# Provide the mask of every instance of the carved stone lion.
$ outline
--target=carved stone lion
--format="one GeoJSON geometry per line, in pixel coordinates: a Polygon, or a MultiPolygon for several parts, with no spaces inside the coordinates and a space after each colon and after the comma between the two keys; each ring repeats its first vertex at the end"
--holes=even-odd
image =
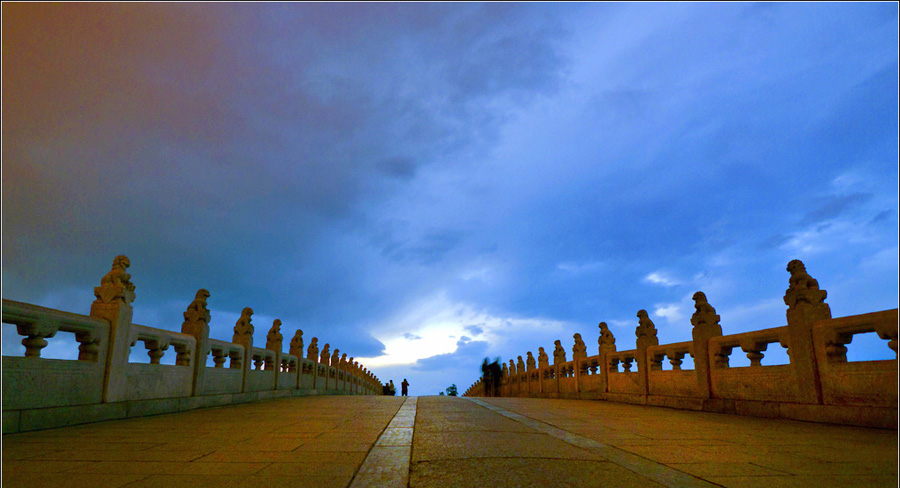
{"type": "Polygon", "coordinates": [[[583,341],[580,333],[575,333],[573,337],[574,338],[573,353],[573,359],[582,359],[587,357],[586,346],[583,341]]]}
{"type": "Polygon", "coordinates": [[[205,289],[199,289],[196,293],[194,299],[183,313],[183,316],[186,322],[201,322],[208,324],[210,320],[210,313],[207,307],[207,300],[210,296],[210,292],[205,289]]]}
{"type": "Polygon", "coordinates": [[[549,367],[549,358],[543,347],[539,347],[538,364],[539,368],[549,367]]]}
{"type": "MultiPolygon", "coordinates": [[[[251,307],[247,307],[242,310],[241,315],[234,328],[234,337],[252,336],[255,330],[255,329],[251,322],[251,318],[254,312],[251,307]]],[[[237,342],[237,340],[233,340],[233,342],[237,342]]]]}
{"type": "Polygon", "coordinates": [[[319,349],[317,343],[318,339],[315,337],[313,337],[310,342],[310,344],[307,349],[307,359],[314,362],[317,362],[319,358],[319,349]]]}
{"type": "Polygon", "coordinates": [[[130,261],[128,257],[124,255],[119,255],[114,260],[110,271],[102,277],[100,286],[94,288],[96,298],[103,303],[110,303],[114,301],[119,300],[127,304],[133,302],[135,298],[135,285],[130,281],[131,275],[125,271],[130,265],[130,261]]]}
{"type": "Polygon", "coordinates": [[[601,355],[604,350],[609,351],[616,351],[615,340],[613,335],[605,322],[600,322],[598,326],[600,330],[600,334],[598,340],[599,349],[601,353],[601,355]]]}
{"type": "Polygon", "coordinates": [[[554,344],[555,344],[554,353],[554,365],[559,364],[566,362],[566,355],[565,350],[561,344],[561,340],[556,340],[554,344]]]}

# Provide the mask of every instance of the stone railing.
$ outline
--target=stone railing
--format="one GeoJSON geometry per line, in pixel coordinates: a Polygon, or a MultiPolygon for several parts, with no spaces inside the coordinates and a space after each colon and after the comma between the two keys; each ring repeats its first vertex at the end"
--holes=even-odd
{"type": "Polygon", "coordinates": [[[572,361],[565,361],[565,351],[557,347],[554,364],[523,372],[511,361],[509,367],[503,365],[498,386],[487,387],[488,378],[479,380],[466,391],[466,396],[520,396],[594,399],[688,409],[896,429],[898,416],[897,309],[832,319],[829,306],[825,303],[826,293],[807,273],[802,263],[794,260],[787,267],[791,275],[784,299],[787,308],[787,326],[723,336],[719,317],[702,292],[694,294],[695,312],[691,318],[693,341],[659,345],[655,327],[645,311],[638,312],[635,349],[617,351],[614,338],[604,323],[600,323],[599,354],[588,357],[579,357],[584,348],[580,335],[576,334],[572,361]],[[847,362],[847,347],[855,334],[874,333],[894,352],[894,359],[847,362]],[[766,353],[770,347],[785,348],[789,359],[788,364],[767,364],[766,353]],[[737,367],[729,364],[736,349],[747,355],[750,365],[737,367]],[[693,358],[693,369],[683,368],[686,356],[693,358]]]}
{"type": "Polygon", "coordinates": [[[200,289],[183,315],[185,320],[180,332],[145,326],[132,323],[134,288],[125,270],[130,264],[125,256],[119,256],[95,293],[90,315],[81,315],[9,300],[2,299],[2,323],[15,326],[25,348],[24,358],[4,355],[2,359],[2,417],[3,433],[34,430],[95,421],[125,418],[289,396],[325,394],[382,394],[381,384],[377,377],[352,359],[318,356],[317,338],[313,338],[306,353],[316,361],[303,357],[302,331],[298,331],[290,342],[290,353],[282,352],[281,320],[276,320],[266,338],[266,348],[253,346],[252,310],[246,307],[236,325],[232,342],[209,338],[208,291],[200,289]],[[41,351],[58,332],[71,333],[79,344],[77,360],[41,359],[41,351]],[[130,362],[133,349],[140,341],[149,357],[149,363],[130,362]],[[174,365],[171,359],[162,359],[174,350],[174,365]]]}

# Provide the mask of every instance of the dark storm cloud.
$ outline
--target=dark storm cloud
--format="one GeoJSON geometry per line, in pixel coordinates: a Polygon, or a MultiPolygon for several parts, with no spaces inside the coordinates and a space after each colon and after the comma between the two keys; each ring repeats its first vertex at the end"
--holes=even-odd
{"type": "MultiPolygon", "coordinates": [[[[685,288],[704,288],[719,310],[752,310],[783,286],[786,261],[805,258],[814,277],[857,272],[863,290],[887,290],[862,297],[868,303],[895,302],[895,278],[865,270],[896,268],[896,260],[859,270],[853,255],[893,256],[897,227],[889,225],[896,199],[897,16],[895,6],[878,4],[656,5],[624,4],[435,4],[3,4],[3,296],[86,314],[95,287],[117,254],[129,254],[137,290],[136,321],[175,330],[198,287],[211,290],[212,337],[227,340],[241,307],[252,306],[262,335],[274,318],[358,357],[380,355],[392,317],[436,295],[447,296],[447,319],[479,340],[459,344],[457,352],[420,360],[419,368],[440,372],[442,360],[473,362],[453,370],[476,374],[483,354],[513,357],[576,332],[593,333],[599,320],[631,322],[637,309],[681,305],[685,288]],[[504,343],[480,316],[454,316],[452,307],[472,309],[495,320],[543,318],[574,329],[527,335],[504,329],[504,343]],[[864,243],[848,243],[844,237],[878,213],[864,243]],[[660,288],[644,279],[661,269],[684,286],[660,288]]],[[[783,310],[769,307],[730,328],[783,320],[783,310]]],[[[685,340],[664,317],[656,317],[662,339],[685,340]]],[[[852,288],[828,296],[857,312],[852,288]]],[[[392,333],[429,338],[406,323],[392,333]]],[[[437,390],[422,375],[412,382],[437,390]]]]}
{"type": "Polygon", "coordinates": [[[470,332],[471,334],[476,336],[482,334],[483,330],[482,326],[478,325],[469,325],[464,327],[465,330],[470,332]]]}
{"type": "Polygon", "coordinates": [[[819,223],[836,217],[855,206],[868,201],[874,196],[869,193],[854,193],[846,195],[832,195],[822,200],[815,209],[807,213],[801,220],[800,225],[804,226],[811,224],[819,223]]]}
{"type": "Polygon", "coordinates": [[[411,369],[419,371],[432,371],[444,369],[460,365],[464,365],[470,369],[473,369],[473,365],[477,366],[486,353],[488,347],[488,343],[483,341],[472,341],[464,342],[460,341],[456,350],[452,353],[438,355],[420,359],[416,363],[411,369]]]}

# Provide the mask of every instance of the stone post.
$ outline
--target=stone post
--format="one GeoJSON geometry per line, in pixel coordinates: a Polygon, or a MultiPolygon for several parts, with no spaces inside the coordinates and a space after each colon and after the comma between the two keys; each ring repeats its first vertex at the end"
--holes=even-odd
{"type": "Polygon", "coordinates": [[[638,367],[638,375],[641,386],[642,393],[645,397],[649,394],[648,375],[649,363],[647,357],[647,347],[658,345],[657,331],[654,324],[649,317],[645,310],[641,310],[636,314],[639,319],[639,324],[635,331],[636,337],[636,351],[638,367]]]}
{"type": "Polygon", "coordinates": [[[577,396],[582,391],[580,383],[581,375],[581,365],[583,360],[587,358],[586,347],[580,334],[576,333],[573,337],[574,338],[573,353],[573,370],[575,378],[575,390],[577,396]]]}
{"type": "Polygon", "coordinates": [[[510,392],[510,396],[518,396],[519,391],[518,376],[515,364],[513,359],[509,359],[509,376],[510,392]],[[513,391],[513,385],[515,385],[515,391],[513,391]]]}
{"type": "Polygon", "coordinates": [[[103,387],[103,402],[123,401],[125,397],[125,369],[128,363],[132,343],[130,338],[133,309],[131,305],[135,298],[135,287],[130,280],[131,275],[125,271],[130,265],[129,259],[122,254],[114,259],[111,270],[102,278],[100,286],[94,288],[96,300],[91,304],[90,316],[108,321],[110,325],[109,334],[109,349],[106,359],[106,368],[103,387]]]}
{"type": "Polygon", "coordinates": [[[549,359],[543,347],[539,347],[538,364],[539,371],[540,385],[539,391],[542,395],[544,392],[543,384],[544,374],[541,370],[547,371],[545,368],[549,368],[549,359]]]}
{"type": "Polygon", "coordinates": [[[282,323],[279,319],[275,319],[272,326],[267,335],[266,349],[275,352],[273,364],[266,364],[265,370],[274,370],[274,389],[278,390],[278,380],[281,373],[281,360],[283,344],[283,336],[280,331],[282,323]]]}
{"type": "Polygon", "coordinates": [[[207,356],[210,352],[209,339],[209,322],[211,317],[206,303],[211,294],[205,289],[200,289],[195,293],[195,298],[189,305],[183,315],[184,321],[181,328],[181,332],[192,336],[196,339],[196,349],[193,355],[194,359],[193,370],[192,395],[197,396],[203,393],[207,356]]]}
{"type": "Polygon", "coordinates": [[[518,386],[519,396],[526,396],[529,391],[529,385],[527,372],[525,363],[522,356],[518,356],[517,361],[516,367],[519,387],[518,386]],[[522,378],[523,374],[525,377],[524,389],[522,383],[522,378]]]}
{"type": "Polygon", "coordinates": [[[253,334],[255,329],[251,322],[253,313],[251,308],[247,307],[242,310],[241,315],[236,324],[233,330],[234,332],[232,342],[243,346],[245,351],[244,354],[244,359],[242,363],[242,392],[246,392],[248,387],[248,379],[252,361],[253,334]]]}
{"type": "Polygon", "coordinates": [[[331,383],[329,380],[330,374],[329,364],[330,358],[330,344],[326,343],[323,348],[320,355],[319,361],[324,367],[324,382],[322,386],[326,391],[331,383]]]}
{"type": "Polygon", "coordinates": [[[531,351],[527,352],[526,366],[526,370],[528,374],[528,388],[529,396],[534,396],[530,393],[535,393],[539,391],[540,387],[539,388],[540,380],[538,374],[538,386],[536,389],[534,386],[533,375],[535,377],[536,361],[531,351]]]}
{"type": "Polygon", "coordinates": [[[307,360],[312,361],[313,389],[317,389],[319,388],[317,376],[318,376],[318,360],[319,350],[317,342],[319,340],[313,336],[307,349],[307,360]]]}
{"type": "Polygon", "coordinates": [[[709,345],[709,338],[722,336],[722,330],[719,323],[720,317],[708,302],[705,293],[698,291],[692,297],[695,302],[695,311],[691,318],[694,353],[694,364],[700,396],[705,399],[711,398],[711,387],[709,345]]]}
{"type": "Polygon", "coordinates": [[[303,330],[298,329],[291,340],[289,346],[289,354],[295,356],[301,361],[304,357],[303,350],[304,342],[302,337],[303,335],[303,330]]]}
{"type": "Polygon", "coordinates": [[[787,270],[790,274],[789,285],[784,297],[784,302],[788,307],[786,314],[789,333],[788,353],[802,401],[809,403],[822,404],[821,386],[812,338],[812,326],[815,322],[832,318],[830,308],[825,302],[827,291],[819,289],[818,282],[807,273],[804,264],[798,260],[792,260],[787,266],[787,270]]]}
{"type": "Polygon", "coordinates": [[[561,344],[560,340],[555,340],[554,359],[554,368],[556,381],[554,382],[555,386],[555,393],[557,398],[559,398],[560,388],[560,375],[562,363],[566,362],[565,351],[561,344]]]}
{"type": "MultiPolygon", "coordinates": [[[[334,390],[338,390],[338,387],[340,379],[339,361],[340,357],[339,349],[335,348],[329,362],[330,368],[333,368],[335,371],[334,379],[331,383],[334,390]]],[[[330,375],[330,369],[329,371],[329,377],[330,375]]]]}
{"type": "Polygon", "coordinates": [[[605,322],[600,322],[598,326],[600,330],[600,334],[598,340],[598,345],[599,363],[598,367],[600,376],[599,393],[604,394],[608,392],[609,370],[607,364],[607,354],[616,351],[615,339],[605,322]]]}

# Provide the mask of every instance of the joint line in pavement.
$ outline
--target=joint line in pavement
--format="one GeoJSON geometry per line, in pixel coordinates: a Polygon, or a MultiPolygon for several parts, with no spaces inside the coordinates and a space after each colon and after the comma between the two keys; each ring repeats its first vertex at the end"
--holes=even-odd
{"type": "Polygon", "coordinates": [[[412,396],[407,398],[396,414],[377,440],[351,482],[350,488],[379,487],[407,487],[409,482],[409,472],[412,443],[416,412],[417,398],[412,396]]]}

